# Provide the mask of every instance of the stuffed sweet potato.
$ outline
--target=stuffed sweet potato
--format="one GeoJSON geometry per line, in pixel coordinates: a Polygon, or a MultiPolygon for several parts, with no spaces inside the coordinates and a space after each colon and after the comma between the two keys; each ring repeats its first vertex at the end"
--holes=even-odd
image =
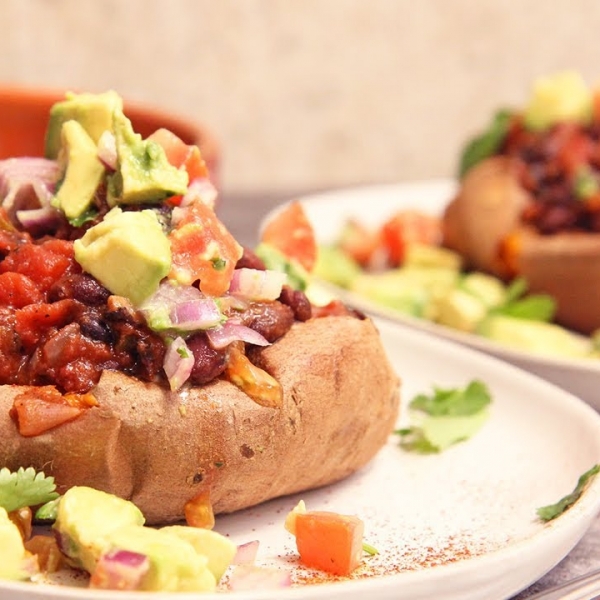
{"type": "Polygon", "coordinates": [[[600,125],[597,94],[585,86],[579,77],[570,72],[538,82],[531,100],[523,111],[500,111],[488,131],[470,142],[463,155],[459,190],[444,213],[445,245],[460,252],[471,267],[489,272],[506,279],[521,276],[527,280],[530,291],[551,294],[556,300],[556,320],[563,325],[586,334],[600,328],[600,306],[596,301],[600,288],[600,125]]]}
{"type": "Polygon", "coordinates": [[[399,380],[389,362],[373,322],[335,302],[325,307],[313,307],[303,290],[317,250],[303,212],[293,203],[269,227],[255,252],[241,247],[214,214],[215,191],[197,147],[187,145],[164,129],[142,140],[123,113],[120,97],[109,94],[71,96],[52,109],[45,157],[0,160],[0,465],[7,468],[32,467],[54,477],[61,492],[77,484],[92,487],[135,501],[150,524],[181,520],[198,507],[215,513],[235,511],[275,497],[327,484],[345,477],[367,463],[385,443],[394,426],[399,408],[399,380]]]}

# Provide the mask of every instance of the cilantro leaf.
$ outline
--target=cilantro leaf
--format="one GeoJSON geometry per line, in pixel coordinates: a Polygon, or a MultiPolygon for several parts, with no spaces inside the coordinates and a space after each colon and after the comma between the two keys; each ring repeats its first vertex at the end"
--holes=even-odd
{"type": "Polygon", "coordinates": [[[556,302],[554,298],[547,294],[531,294],[526,296],[528,285],[527,281],[521,277],[517,277],[507,286],[505,300],[502,305],[494,308],[489,312],[492,314],[501,314],[524,319],[542,321],[548,322],[553,320],[556,310],[556,302]]]}
{"type": "Polygon", "coordinates": [[[37,473],[32,467],[25,469],[21,467],[15,473],[6,468],[0,469],[0,505],[8,512],[27,506],[36,506],[50,501],[56,499],[59,495],[56,491],[56,487],[53,477],[48,477],[42,472],[37,473]]]}
{"type": "Polygon", "coordinates": [[[410,409],[420,410],[432,416],[469,416],[477,413],[491,402],[491,397],[485,384],[478,380],[473,380],[464,389],[456,388],[448,389],[434,388],[433,395],[418,394],[411,402],[410,409]]]}
{"type": "Polygon", "coordinates": [[[460,158],[459,171],[459,177],[462,178],[466,173],[470,169],[483,160],[497,153],[505,139],[508,132],[512,116],[511,110],[502,109],[496,113],[485,131],[469,140],[464,149],[460,158]]]}
{"type": "Polygon", "coordinates": [[[453,388],[449,389],[435,388],[432,395],[419,394],[411,401],[410,406],[413,423],[409,427],[397,429],[394,433],[401,437],[400,445],[405,449],[423,454],[439,453],[455,443],[471,438],[483,425],[489,416],[487,408],[491,401],[491,396],[486,385],[478,380],[473,380],[463,388],[453,388]]]}
{"type": "Polygon", "coordinates": [[[556,503],[538,508],[536,512],[540,519],[546,522],[554,519],[559,516],[572,506],[579,498],[589,483],[600,470],[600,465],[596,464],[591,468],[580,476],[574,491],[565,496],[556,503]]]}
{"type": "Polygon", "coordinates": [[[549,322],[553,320],[556,309],[556,300],[549,295],[543,294],[533,294],[521,299],[511,301],[491,310],[490,313],[501,314],[523,319],[549,322]]]}

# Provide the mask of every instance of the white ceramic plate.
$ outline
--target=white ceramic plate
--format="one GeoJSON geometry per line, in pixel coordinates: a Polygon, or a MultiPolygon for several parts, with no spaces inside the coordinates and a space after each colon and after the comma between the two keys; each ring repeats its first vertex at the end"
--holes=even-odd
{"type": "MultiPolygon", "coordinates": [[[[362,223],[374,228],[381,225],[389,216],[404,208],[414,208],[430,214],[439,215],[451,198],[456,188],[454,182],[449,180],[434,180],[419,182],[350,188],[305,197],[301,200],[314,227],[317,238],[320,242],[333,242],[339,234],[341,226],[349,217],[358,218],[362,223]]],[[[538,355],[513,349],[484,338],[403,314],[375,303],[356,294],[329,284],[324,284],[324,288],[338,295],[348,303],[370,314],[375,314],[400,323],[462,343],[504,359],[543,377],[582,398],[600,411],[600,394],[596,393],[600,386],[600,360],[572,359],[538,355]]]]}
{"type": "MultiPolygon", "coordinates": [[[[580,475],[600,460],[600,416],[588,405],[564,391],[509,364],[460,345],[385,321],[376,320],[396,371],[402,376],[404,405],[418,392],[430,392],[434,386],[452,387],[465,385],[475,377],[487,382],[493,397],[490,419],[474,437],[437,455],[417,455],[402,450],[394,437],[368,467],[343,482],[318,490],[266,503],[259,507],[217,519],[217,528],[238,543],[260,539],[259,563],[290,569],[298,580],[311,580],[311,576],[298,566],[293,540],[283,527],[284,516],[302,497],[309,507],[359,515],[366,523],[366,540],[381,552],[368,559],[351,581],[308,585],[277,591],[240,592],[233,596],[245,600],[269,599],[290,600],[327,598],[333,600],[385,599],[426,600],[443,595],[445,600],[503,600],[532,584],[567,555],[591,524],[600,507],[600,478],[596,478],[572,508],[548,525],[537,520],[536,508],[555,502],[572,491],[580,475]]],[[[1,600],[63,600],[77,598],[92,600],[124,600],[149,597],[147,593],[103,592],[45,585],[1,583],[1,600]]],[[[193,595],[194,598],[223,599],[223,594],[193,595]]],[[[160,597],[181,600],[192,595],[173,594],[160,597]]]]}

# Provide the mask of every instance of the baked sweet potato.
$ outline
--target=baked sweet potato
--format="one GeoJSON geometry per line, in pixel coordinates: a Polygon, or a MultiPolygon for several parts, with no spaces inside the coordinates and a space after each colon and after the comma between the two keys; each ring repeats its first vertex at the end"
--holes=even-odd
{"type": "Polygon", "coordinates": [[[157,384],[145,383],[118,372],[106,370],[93,391],[99,405],[86,410],[84,415],[38,436],[22,437],[8,413],[21,387],[0,386],[0,464],[11,469],[30,465],[55,477],[60,492],[74,485],[87,485],[133,500],[143,511],[149,524],[165,523],[183,519],[185,503],[208,490],[215,514],[235,511],[273,498],[335,482],[364,466],[385,443],[394,426],[399,409],[399,379],[390,364],[372,321],[348,316],[329,316],[295,323],[290,331],[273,345],[253,351],[252,361],[275,377],[283,388],[284,400],[282,409],[261,407],[231,382],[220,379],[173,394],[157,384]]]}
{"type": "Polygon", "coordinates": [[[520,276],[526,279],[530,292],[550,294],[556,301],[556,322],[587,335],[600,327],[600,304],[595,300],[600,286],[600,234],[580,231],[566,231],[544,235],[522,222],[522,213],[532,201],[532,197],[521,185],[518,178],[518,163],[513,157],[495,156],[481,162],[467,173],[456,196],[447,206],[443,216],[444,232],[444,244],[460,253],[469,267],[485,271],[505,279],[520,276]]]}

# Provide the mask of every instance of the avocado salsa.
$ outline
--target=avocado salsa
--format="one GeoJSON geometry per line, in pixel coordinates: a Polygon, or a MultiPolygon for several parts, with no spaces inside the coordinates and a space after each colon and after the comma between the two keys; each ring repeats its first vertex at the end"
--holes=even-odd
{"type": "MultiPolygon", "coordinates": [[[[299,261],[266,241],[255,252],[239,245],[213,211],[216,193],[197,145],[188,145],[164,128],[143,140],[124,113],[122,99],[113,91],[101,94],[68,94],[50,110],[44,157],[23,157],[0,161],[0,384],[34,385],[17,397],[13,411],[21,431],[34,435],[44,430],[42,423],[26,424],[32,403],[54,401],[82,410],[96,403],[91,392],[105,369],[118,370],[144,381],[158,383],[176,391],[186,384],[201,385],[221,376],[229,379],[261,404],[278,405],[282,393],[270,375],[252,364],[250,349],[271,344],[288,331],[295,321],[304,321],[316,315],[303,290],[308,272],[299,261]]],[[[72,418],[73,411],[65,411],[65,420],[72,418]]]]}

